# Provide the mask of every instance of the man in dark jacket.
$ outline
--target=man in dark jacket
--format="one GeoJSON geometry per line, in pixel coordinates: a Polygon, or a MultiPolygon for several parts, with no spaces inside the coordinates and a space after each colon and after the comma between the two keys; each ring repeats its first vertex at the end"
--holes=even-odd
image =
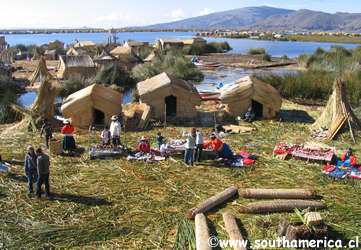
{"type": "Polygon", "coordinates": [[[26,177],[27,175],[28,183],[28,190],[29,194],[33,193],[33,183],[34,179],[36,181],[38,177],[37,174],[37,157],[32,146],[30,146],[27,148],[27,152],[25,156],[24,165],[24,170],[26,177]]]}
{"type": "Polygon", "coordinates": [[[44,119],[43,122],[43,124],[40,131],[40,138],[44,132],[45,134],[45,142],[46,148],[49,148],[49,141],[52,137],[52,128],[50,124],[48,123],[47,119],[44,119]]]}
{"type": "Polygon", "coordinates": [[[49,173],[50,173],[49,169],[50,163],[49,156],[43,153],[41,148],[37,148],[36,152],[37,158],[37,170],[38,176],[37,183],[36,198],[40,199],[41,195],[41,187],[43,183],[45,186],[45,197],[49,197],[50,193],[49,180],[49,173]]]}

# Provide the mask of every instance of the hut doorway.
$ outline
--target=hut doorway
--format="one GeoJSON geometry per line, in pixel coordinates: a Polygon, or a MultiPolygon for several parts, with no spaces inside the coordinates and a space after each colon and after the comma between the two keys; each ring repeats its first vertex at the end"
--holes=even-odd
{"type": "Polygon", "coordinates": [[[260,103],[256,101],[252,100],[252,109],[255,114],[256,117],[259,118],[263,117],[263,105],[260,103]]]}
{"type": "Polygon", "coordinates": [[[165,99],[166,111],[166,115],[169,116],[176,116],[177,112],[177,97],[176,97],[172,95],[171,96],[167,96],[165,99]]]}
{"type": "Polygon", "coordinates": [[[104,125],[105,123],[105,114],[101,111],[97,109],[93,109],[93,121],[94,125],[104,125]]]}

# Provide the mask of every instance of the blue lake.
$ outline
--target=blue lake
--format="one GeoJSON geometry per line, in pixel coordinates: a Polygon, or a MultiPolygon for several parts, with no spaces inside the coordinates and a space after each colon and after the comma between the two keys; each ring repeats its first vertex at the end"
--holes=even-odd
{"type": "MultiPolygon", "coordinates": [[[[358,44],[347,44],[308,42],[293,42],[273,41],[269,41],[245,39],[212,38],[206,38],[207,41],[214,41],[218,42],[227,41],[233,49],[229,53],[246,53],[251,48],[265,48],[266,52],[275,57],[279,57],[285,54],[289,57],[296,57],[302,54],[313,54],[318,47],[328,50],[333,45],[343,46],[347,48],[353,48],[360,45],[358,44]]],[[[92,41],[95,43],[103,43],[106,41],[107,33],[53,33],[51,34],[19,34],[5,35],[6,41],[12,46],[18,44],[23,44],[28,45],[32,44],[39,45],[48,43],[54,40],[58,40],[62,41],[66,44],[70,44],[76,39],[80,41],[92,41]]],[[[196,33],[194,32],[122,32],[117,33],[118,41],[121,42],[128,40],[136,40],[154,43],[157,38],[177,38],[184,39],[194,37],[196,33]]]]}

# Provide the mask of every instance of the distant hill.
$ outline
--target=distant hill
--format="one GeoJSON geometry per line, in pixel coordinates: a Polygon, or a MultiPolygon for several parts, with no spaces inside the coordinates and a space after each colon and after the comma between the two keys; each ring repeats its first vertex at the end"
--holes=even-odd
{"type": "Polygon", "coordinates": [[[317,30],[326,31],[335,31],[337,30],[351,32],[357,32],[361,31],[361,14],[339,13],[331,14],[323,12],[313,11],[304,9],[292,12],[287,14],[275,15],[271,16],[264,20],[253,24],[248,26],[248,27],[252,29],[275,30],[296,30],[313,31],[317,30]]]}
{"type": "Polygon", "coordinates": [[[361,32],[361,13],[338,13],[332,14],[323,12],[304,9],[296,11],[292,10],[262,6],[260,7],[249,7],[214,13],[202,16],[190,18],[178,21],[167,23],[151,25],[141,28],[166,29],[172,28],[179,29],[221,29],[232,28],[268,30],[284,30],[307,31],[334,31],[357,32],[361,32]]]}
{"type": "Polygon", "coordinates": [[[198,28],[202,29],[225,28],[237,28],[253,24],[264,20],[273,15],[286,14],[293,12],[293,10],[275,8],[264,6],[260,7],[249,7],[214,13],[202,16],[190,18],[178,21],[168,23],[158,24],[147,26],[142,28],[154,28],[165,29],[169,28],[184,29],[194,29],[198,28]]]}

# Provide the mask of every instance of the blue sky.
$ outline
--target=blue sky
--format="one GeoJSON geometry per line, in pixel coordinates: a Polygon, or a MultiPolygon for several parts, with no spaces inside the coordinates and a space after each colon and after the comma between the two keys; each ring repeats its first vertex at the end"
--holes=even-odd
{"type": "Polygon", "coordinates": [[[290,9],[306,9],[317,10],[331,13],[340,12],[344,12],[361,13],[361,0],[355,0],[270,0],[266,1],[260,0],[165,0],[68,0],[1,0],[0,28],[48,28],[81,27],[85,26],[92,27],[100,27],[104,28],[134,26],[168,22],[215,12],[245,7],[267,5],[267,6],[290,9]]]}

